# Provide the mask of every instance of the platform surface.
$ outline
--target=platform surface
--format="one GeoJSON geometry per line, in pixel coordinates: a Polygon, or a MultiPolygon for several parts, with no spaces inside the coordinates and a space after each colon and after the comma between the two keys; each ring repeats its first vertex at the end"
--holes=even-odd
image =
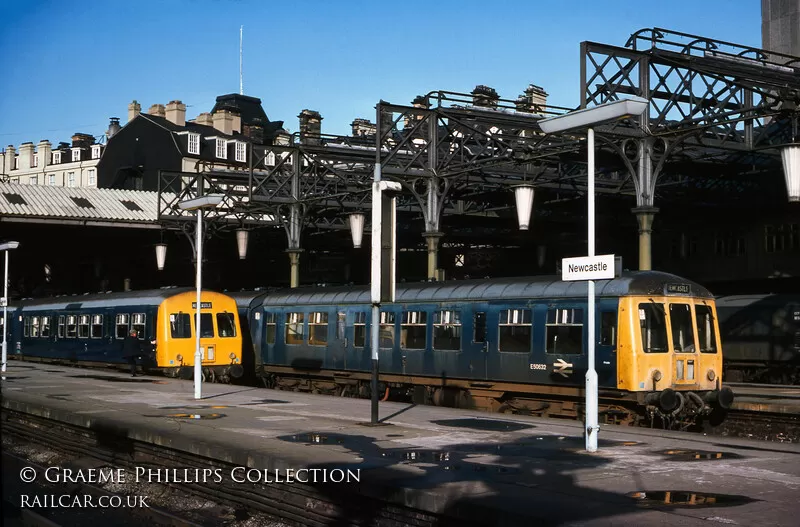
{"type": "Polygon", "coordinates": [[[2,384],[2,406],[88,427],[100,420],[124,427],[131,439],[152,442],[234,463],[260,468],[340,467],[361,469],[361,486],[397,489],[382,497],[433,513],[454,515],[498,525],[642,525],[705,526],[714,524],[795,526],[800,513],[800,445],[603,425],[598,453],[585,453],[581,423],[388,402],[380,404],[382,427],[369,427],[370,401],[227,385],[203,384],[203,400],[194,400],[192,382],[152,376],[132,378],[127,374],[11,361],[2,384]],[[210,419],[186,419],[185,414],[217,417],[210,419]]]}

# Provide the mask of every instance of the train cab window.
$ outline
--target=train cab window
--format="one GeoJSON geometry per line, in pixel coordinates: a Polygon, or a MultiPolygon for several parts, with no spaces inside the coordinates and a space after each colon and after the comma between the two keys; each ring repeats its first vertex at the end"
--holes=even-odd
{"type": "Polygon", "coordinates": [[[616,311],[605,311],[601,313],[600,345],[609,346],[616,346],[616,337],[617,315],[616,311]]]}
{"type": "Polygon", "coordinates": [[[476,312],[473,317],[473,343],[484,343],[486,340],[486,333],[487,329],[486,322],[486,312],[476,312]]]}
{"type": "Polygon", "coordinates": [[[387,312],[380,312],[379,345],[382,348],[394,348],[395,326],[396,317],[395,313],[387,312]]]}
{"type": "Polygon", "coordinates": [[[691,307],[687,304],[671,304],[669,305],[672,334],[672,342],[675,353],[691,353],[695,352],[695,338],[692,320],[691,307]]]}
{"type": "Polygon", "coordinates": [[[89,328],[90,324],[89,323],[90,319],[89,315],[79,315],[78,332],[78,338],[89,338],[89,328]]]}
{"type": "Polygon", "coordinates": [[[515,352],[528,353],[531,349],[531,338],[532,334],[531,317],[531,310],[527,309],[514,309],[500,311],[498,334],[498,349],[502,352],[515,352]]]}
{"type": "Polygon", "coordinates": [[[367,331],[366,318],[366,312],[356,312],[354,315],[354,339],[353,343],[354,347],[364,347],[365,345],[367,331]]]}
{"type": "Polygon", "coordinates": [[[323,346],[327,344],[328,324],[328,313],[324,312],[311,312],[309,316],[308,324],[309,328],[309,332],[308,341],[309,345],[319,346],[323,346]]]}
{"type": "Polygon", "coordinates": [[[546,352],[550,354],[571,354],[578,355],[583,353],[583,309],[565,308],[548,309],[546,324],[546,352]]]}
{"type": "Polygon", "coordinates": [[[43,316],[41,322],[41,330],[40,337],[46,338],[50,336],[50,332],[51,318],[50,316],[43,316]]]}
{"type": "Polygon", "coordinates": [[[217,313],[217,325],[219,336],[223,338],[236,336],[236,332],[233,313],[224,312],[222,313],[217,313]]]}
{"type": "Polygon", "coordinates": [[[66,331],[65,330],[66,326],[65,317],[64,315],[60,315],[58,318],[58,322],[57,335],[58,338],[65,338],[66,331]]]}
{"type": "Polygon", "coordinates": [[[695,308],[699,347],[702,353],[717,353],[716,338],[713,314],[710,306],[704,305],[696,305],[695,308]]]}
{"type": "Polygon", "coordinates": [[[644,353],[664,353],[668,352],[666,317],[663,303],[658,303],[651,302],[647,303],[640,303],[638,309],[639,322],[642,338],[642,345],[644,353]]]}
{"type": "Polygon", "coordinates": [[[91,332],[91,339],[99,339],[103,337],[103,315],[92,315],[91,332]]]}
{"type": "Polygon", "coordinates": [[[146,317],[145,313],[133,313],[132,316],[132,320],[131,329],[135,329],[137,332],[138,339],[143,340],[145,337],[145,327],[146,317]]]}
{"type": "Polygon", "coordinates": [[[264,316],[265,319],[266,341],[267,344],[275,344],[276,336],[277,318],[275,313],[266,312],[264,316]]]}
{"type": "Polygon", "coordinates": [[[213,338],[214,336],[213,317],[211,313],[201,313],[200,318],[200,338],[213,338]]]}
{"type": "Polygon", "coordinates": [[[400,347],[403,349],[425,349],[426,345],[427,329],[427,313],[420,311],[402,312],[400,340],[400,347]]]}
{"type": "Polygon", "coordinates": [[[438,311],[434,313],[433,339],[434,339],[433,345],[434,349],[441,350],[461,350],[461,331],[462,329],[460,315],[459,311],[438,311]]]}
{"type": "Polygon", "coordinates": [[[78,317],[75,315],[68,315],[66,322],[66,338],[76,338],[77,334],[77,321],[78,317]]]}
{"type": "Polygon", "coordinates": [[[178,313],[173,313],[169,315],[171,338],[177,339],[192,338],[192,333],[191,324],[192,314],[180,312],[178,313]]]}
{"type": "Polygon", "coordinates": [[[129,314],[117,314],[115,322],[115,339],[124,339],[128,335],[129,327],[129,314]]]}
{"type": "Polygon", "coordinates": [[[294,344],[302,344],[304,340],[304,313],[293,312],[295,313],[286,313],[285,338],[285,342],[287,345],[294,344]]]}

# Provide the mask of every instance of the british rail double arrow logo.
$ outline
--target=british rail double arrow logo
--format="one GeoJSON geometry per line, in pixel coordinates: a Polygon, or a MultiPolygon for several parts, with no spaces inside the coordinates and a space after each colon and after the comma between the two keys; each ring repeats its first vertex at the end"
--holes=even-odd
{"type": "Polygon", "coordinates": [[[553,364],[554,368],[554,372],[559,374],[566,378],[568,375],[572,374],[572,370],[573,364],[565,362],[563,359],[557,359],[557,361],[553,364]]]}

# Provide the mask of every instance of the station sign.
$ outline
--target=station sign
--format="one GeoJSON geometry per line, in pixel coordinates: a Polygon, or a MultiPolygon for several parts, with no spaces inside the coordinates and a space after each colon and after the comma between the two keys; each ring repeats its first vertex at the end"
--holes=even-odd
{"type": "Polygon", "coordinates": [[[569,258],[562,258],[562,281],[569,281],[598,280],[607,279],[613,279],[615,276],[615,257],[613,254],[603,255],[569,258]]]}

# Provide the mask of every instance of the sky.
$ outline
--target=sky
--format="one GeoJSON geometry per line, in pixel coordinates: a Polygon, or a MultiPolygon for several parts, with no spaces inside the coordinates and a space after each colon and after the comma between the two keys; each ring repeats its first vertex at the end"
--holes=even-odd
{"type": "Polygon", "coordinates": [[[623,47],[629,36],[640,29],[658,27],[761,48],[761,0],[546,0],[323,1],[225,0],[49,1],[6,0],[0,22],[0,146],[45,139],[68,142],[75,131],[100,136],[108,129],[109,117],[119,117],[125,125],[128,104],[136,98],[145,112],[152,105],[178,99],[187,104],[187,119],[211,110],[218,95],[239,92],[239,31],[243,25],[243,93],[260,98],[270,121],[283,121],[288,132],[298,131],[298,113],[307,108],[321,113],[323,134],[350,134],[350,123],[357,117],[375,121],[375,105],[381,100],[396,104],[410,104],[415,96],[438,90],[468,93],[480,84],[493,87],[503,99],[515,99],[531,83],[544,88],[552,105],[574,108],[579,104],[580,42],[588,40],[623,47]]]}

